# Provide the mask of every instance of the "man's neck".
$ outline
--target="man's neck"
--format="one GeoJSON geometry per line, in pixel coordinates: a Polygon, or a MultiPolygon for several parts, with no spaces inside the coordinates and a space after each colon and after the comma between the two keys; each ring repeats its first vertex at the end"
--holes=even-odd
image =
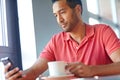
{"type": "Polygon", "coordinates": [[[77,29],[75,29],[71,32],[70,33],[71,38],[77,42],[79,44],[80,44],[82,40],[85,36],[85,32],[86,32],[85,28],[85,24],[83,23],[84,24],[80,24],[80,25],[75,28],[77,29]]]}

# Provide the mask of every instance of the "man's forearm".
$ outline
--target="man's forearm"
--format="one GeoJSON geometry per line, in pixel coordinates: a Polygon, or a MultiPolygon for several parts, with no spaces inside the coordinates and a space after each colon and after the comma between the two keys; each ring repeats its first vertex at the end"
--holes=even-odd
{"type": "Polygon", "coordinates": [[[102,76],[111,75],[120,74],[120,62],[115,62],[117,63],[114,63],[106,65],[92,66],[91,67],[91,68],[93,72],[92,71],[94,77],[95,76],[102,76]]]}
{"type": "Polygon", "coordinates": [[[34,72],[32,69],[28,69],[24,71],[23,72],[24,77],[25,75],[25,79],[30,80],[35,80],[37,78],[37,74],[36,76],[34,72]]]}
{"type": "Polygon", "coordinates": [[[32,66],[28,69],[24,71],[23,70],[23,74],[27,75],[26,76],[26,80],[35,80],[38,76],[39,78],[40,73],[41,75],[46,69],[47,71],[48,66],[47,68],[47,64],[48,60],[41,58],[42,59],[38,58],[39,59],[35,62],[37,63],[32,64],[34,65],[32,66]]]}

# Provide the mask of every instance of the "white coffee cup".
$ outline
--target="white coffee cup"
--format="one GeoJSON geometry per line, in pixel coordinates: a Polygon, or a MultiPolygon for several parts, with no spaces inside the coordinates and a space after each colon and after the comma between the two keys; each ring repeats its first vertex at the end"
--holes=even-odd
{"type": "Polygon", "coordinates": [[[52,76],[58,76],[67,75],[66,69],[65,68],[67,64],[66,62],[62,61],[54,61],[52,62],[48,62],[49,75],[52,76]]]}

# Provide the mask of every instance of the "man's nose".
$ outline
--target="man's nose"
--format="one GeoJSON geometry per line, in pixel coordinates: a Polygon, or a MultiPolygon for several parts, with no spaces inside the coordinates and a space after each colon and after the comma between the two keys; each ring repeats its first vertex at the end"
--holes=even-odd
{"type": "Polygon", "coordinates": [[[58,17],[58,22],[60,23],[64,21],[63,17],[60,15],[58,17]]]}

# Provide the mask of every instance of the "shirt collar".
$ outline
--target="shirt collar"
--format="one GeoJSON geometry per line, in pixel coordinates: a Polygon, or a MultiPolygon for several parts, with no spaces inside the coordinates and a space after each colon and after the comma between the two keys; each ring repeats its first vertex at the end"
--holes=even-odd
{"type": "Polygon", "coordinates": [[[65,32],[64,40],[65,39],[66,40],[70,40],[71,38],[69,33],[65,32]]]}
{"type": "Polygon", "coordinates": [[[86,28],[86,37],[90,38],[91,37],[93,36],[95,32],[95,28],[91,25],[87,24],[85,24],[86,28]]]}

